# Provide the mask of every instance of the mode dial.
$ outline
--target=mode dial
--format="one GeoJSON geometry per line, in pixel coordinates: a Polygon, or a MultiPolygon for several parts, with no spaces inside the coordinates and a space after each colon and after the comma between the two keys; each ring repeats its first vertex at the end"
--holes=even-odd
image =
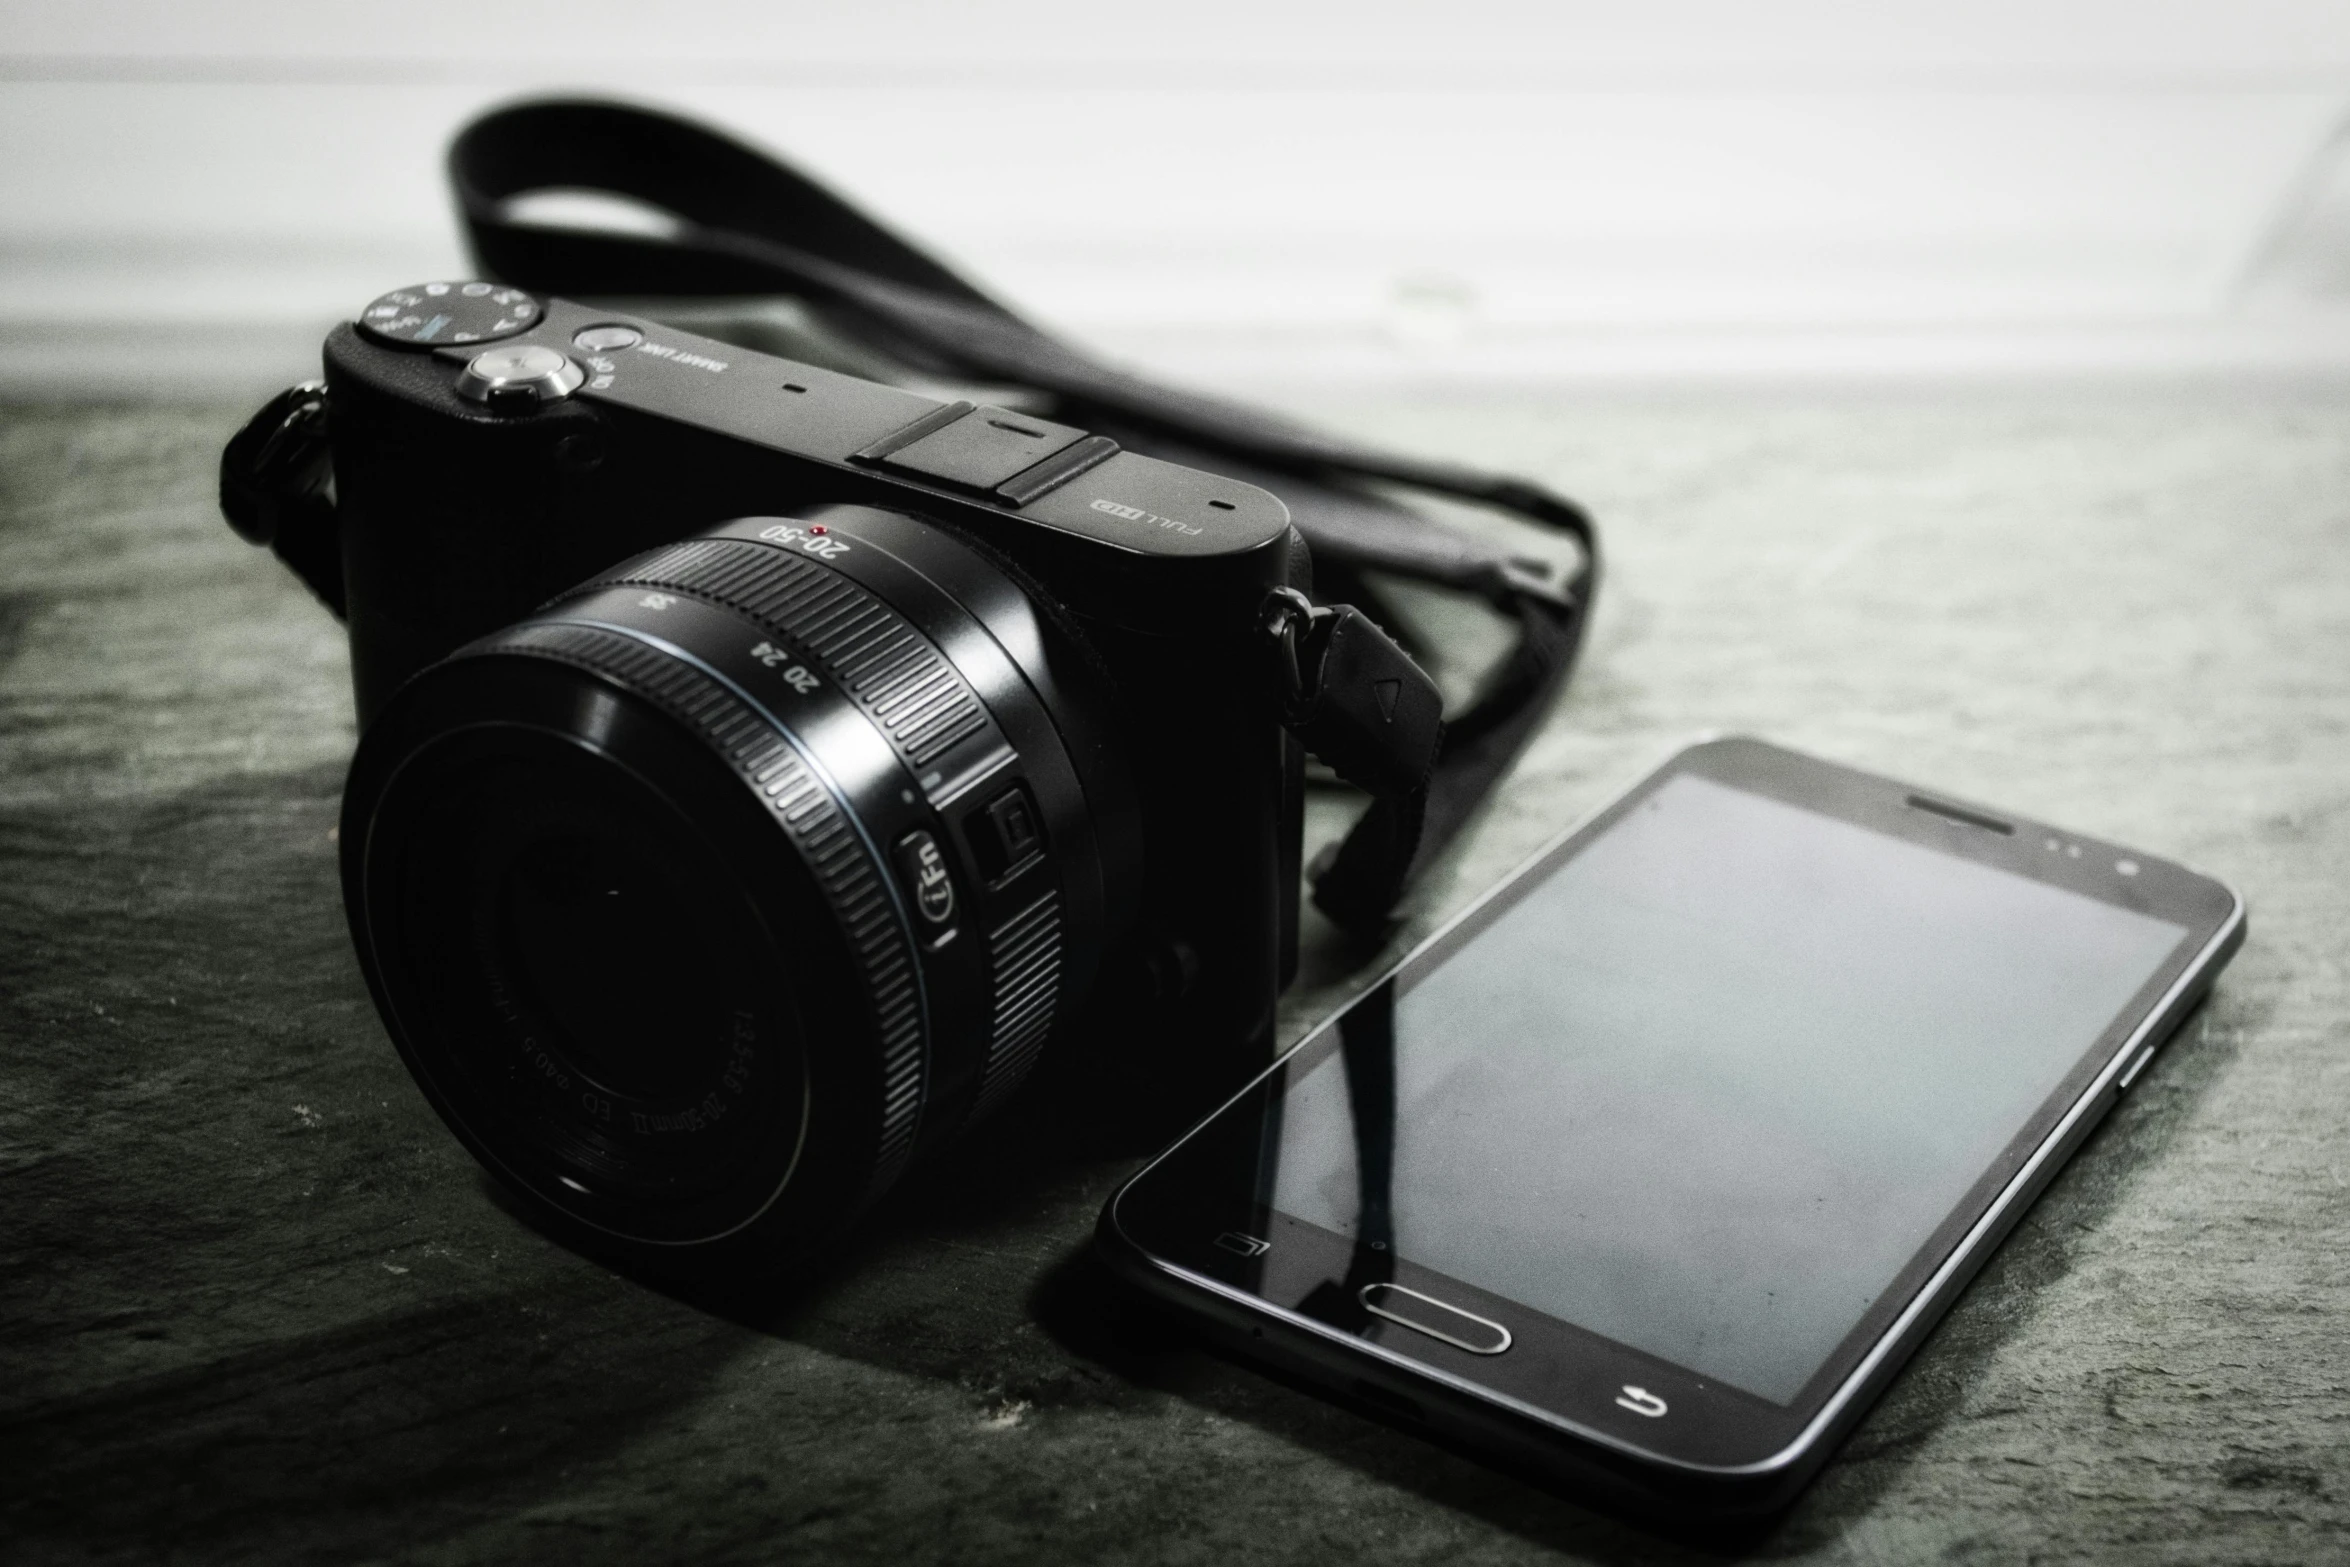
{"type": "Polygon", "coordinates": [[[432,282],[386,293],[368,305],[359,317],[358,326],[369,338],[396,347],[425,349],[496,341],[526,330],[539,320],[544,310],[535,298],[517,289],[479,281],[432,282]]]}

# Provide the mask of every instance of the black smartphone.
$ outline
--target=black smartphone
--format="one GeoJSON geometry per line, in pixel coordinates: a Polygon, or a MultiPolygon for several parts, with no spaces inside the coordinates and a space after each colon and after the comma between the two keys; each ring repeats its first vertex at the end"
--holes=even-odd
{"type": "Polygon", "coordinates": [[[2208,988],[2245,932],[2243,902],[2223,884],[2159,858],[1743,738],[1695,744],[1538,855],[1126,1184],[1103,1211],[1096,1245],[1113,1268],[1242,1352],[1520,1468],[1653,1512],[1764,1515],[1789,1501],[1898,1369],[2030,1202],[2208,988]]]}

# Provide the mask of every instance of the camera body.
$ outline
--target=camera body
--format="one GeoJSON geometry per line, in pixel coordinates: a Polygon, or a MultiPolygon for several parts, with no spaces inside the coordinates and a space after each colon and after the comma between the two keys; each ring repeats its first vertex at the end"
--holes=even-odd
{"type": "Polygon", "coordinates": [[[343,822],[346,893],[363,964],[395,1039],[440,1111],[479,1157],[585,1237],[678,1259],[792,1249],[833,1229],[1007,1094],[1051,1034],[1075,1026],[1120,1048],[1190,1051],[1226,1079],[1265,1059],[1297,937],[1302,750],[1284,726],[1264,630],[1268,597],[1307,586],[1307,552],[1274,495],[1026,414],[948,402],[679,332],[622,312],[455,282],[387,294],[324,345],[341,579],[363,735],[343,822]],[[730,963],[757,994],[715,1004],[675,1047],[549,1048],[552,1041],[666,1027],[730,963]],[[636,870],[584,849],[602,828],[564,829],[560,852],[513,848],[568,810],[599,821],[663,822],[636,870]],[[581,910],[586,894],[688,911],[657,921],[662,974],[581,910]],[[829,1088],[814,1038],[841,1028],[876,1040],[872,1070],[829,1088]],[[463,1059],[426,1041],[468,1008],[488,1020],[463,1059]],[[854,1104],[836,1172],[816,1179],[828,1115],[854,1104]],[[716,931],[706,953],[679,932],[740,903],[742,937],[716,931]],[[702,1151],[641,1179],[621,1167],[699,1137],[702,1151]],[[741,1130],[796,1114],[802,1127],[790,1151],[741,1130]],[[600,781],[561,786],[588,756],[600,781]],[[516,1158],[524,1134],[557,1152],[516,1158]]]}

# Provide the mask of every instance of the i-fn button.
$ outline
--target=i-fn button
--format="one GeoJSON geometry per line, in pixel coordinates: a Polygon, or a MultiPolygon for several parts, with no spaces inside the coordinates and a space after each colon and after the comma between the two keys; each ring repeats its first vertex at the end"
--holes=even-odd
{"type": "Polygon", "coordinates": [[[893,853],[901,881],[921,918],[933,926],[943,925],[953,918],[955,907],[953,884],[943,853],[931,832],[917,828],[900,838],[893,853]]]}

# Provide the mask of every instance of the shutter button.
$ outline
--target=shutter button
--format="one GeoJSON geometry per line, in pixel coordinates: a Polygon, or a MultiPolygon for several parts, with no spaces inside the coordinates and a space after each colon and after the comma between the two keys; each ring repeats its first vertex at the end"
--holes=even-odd
{"type": "Polygon", "coordinates": [[[460,396],[499,411],[524,411],[568,396],[585,382],[585,372],[568,357],[551,348],[527,343],[492,348],[475,356],[460,375],[456,389],[460,396]]]}

